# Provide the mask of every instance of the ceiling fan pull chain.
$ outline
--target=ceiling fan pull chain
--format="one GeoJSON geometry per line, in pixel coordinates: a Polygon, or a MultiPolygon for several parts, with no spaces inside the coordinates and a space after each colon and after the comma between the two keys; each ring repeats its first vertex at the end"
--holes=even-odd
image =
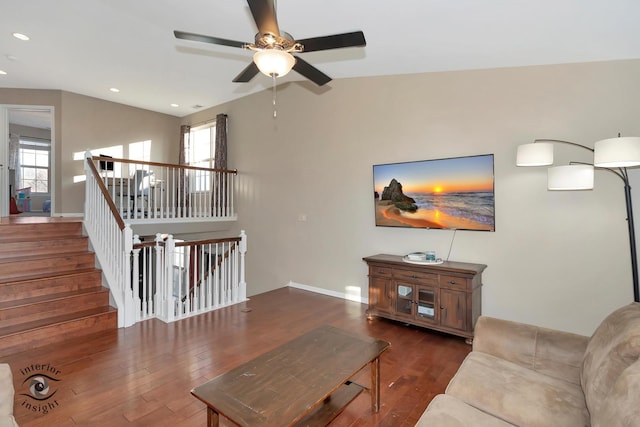
{"type": "Polygon", "coordinates": [[[273,117],[276,118],[277,117],[276,104],[276,75],[272,73],[272,95],[273,113],[273,117]]]}

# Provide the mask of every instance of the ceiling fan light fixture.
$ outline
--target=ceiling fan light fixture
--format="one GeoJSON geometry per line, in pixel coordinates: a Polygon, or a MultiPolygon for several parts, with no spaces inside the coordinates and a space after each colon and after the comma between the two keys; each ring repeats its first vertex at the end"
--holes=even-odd
{"type": "Polygon", "coordinates": [[[282,77],[289,73],[296,61],[293,55],[285,51],[277,49],[266,49],[254,52],[253,60],[260,71],[264,74],[268,76],[282,77]]]}

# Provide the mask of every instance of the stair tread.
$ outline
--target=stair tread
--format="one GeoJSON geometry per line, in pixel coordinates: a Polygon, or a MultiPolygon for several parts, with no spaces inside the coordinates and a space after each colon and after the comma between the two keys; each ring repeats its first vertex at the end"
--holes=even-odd
{"type": "Polygon", "coordinates": [[[55,237],[48,237],[45,239],[39,236],[26,236],[22,238],[16,238],[4,239],[0,240],[0,244],[27,243],[41,242],[62,241],[69,241],[84,240],[88,239],[87,236],[79,235],[63,235],[55,237]]]}
{"type": "Polygon", "coordinates": [[[75,291],[60,292],[52,294],[35,297],[25,298],[12,301],[0,302],[0,310],[25,306],[35,304],[46,302],[50,302],[62,300],[71,297],[89,295],[93,293],[97,293],[108,292],[108,288],[103,287],[97,284],[95,288],[83,289],[73,290],[75,291]]]}
{"type": "Polygon", "coordinates": [[[113,312],[117,312],[117,310],[110,306],[103,306],[72,313],[68,313],[43,319],[23,323],[5,327],[0,327],[0,338],[42,328],[53,325],[65,323],[80,319],[113,312]]]}
{"type": "Polygon", "coordinates": [[[87,251],[74,251],[72,252],[65,252],[50,254],[29,255],[16,257],[13,257],[9,259],[0,259],[0,264],[20,262],[21,261],[34,261],[54,258],[67,257],[72,256],[72,257],[84,255],[89,254],[93,254],[93,252],[87,251]]]}
{"type": "Polygon", "coordinates": [[[95,268],[83,268],[81,269],[75,269],[67,271],[58,272],[52,273],[37,273],[32,275],[28,275],[22,276],[15,278],[4,279],[0,279],[0,285],[13,284],[19,284],[17,283],[52,278],[62,278],[60,277],[79,275],[91,272],[100,271],[95,268]]]}

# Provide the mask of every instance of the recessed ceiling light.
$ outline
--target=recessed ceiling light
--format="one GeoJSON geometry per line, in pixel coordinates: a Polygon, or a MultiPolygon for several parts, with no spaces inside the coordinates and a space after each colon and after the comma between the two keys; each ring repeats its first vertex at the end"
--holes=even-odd
{"type": "Polygon", "coordinates": [[[179,104],[173,103],[171,104],[170,105],[170,106],[176,108],[174,107],[179,107],[179,104]]]}
{"type": "Polygon", "coordinates": [[[110,88],[109,90],[112,92],[116,93],[120,92],[120,90],[114,87],[110,88]]]}
{"type": "Polygon", "coordinates": [[[5,75],[8,73],[4,71],[5,70],[0,70],[0,75],[5,75]]]}
{"type": "Polygon", "coordinates": [[[15,32],[14,31],[13,36],[16,38],[20,40],[27,41],[31,39],[26,35],[21,33],[15,32]]]}

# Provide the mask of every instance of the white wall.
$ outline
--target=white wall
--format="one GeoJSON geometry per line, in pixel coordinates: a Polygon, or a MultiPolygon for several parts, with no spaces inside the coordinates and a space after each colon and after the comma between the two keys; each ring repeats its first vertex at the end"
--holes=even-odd
{"type": "MultiPolygon", "coordinates": [[[[640,135],[640,61],[626,61],[335,80],[321,91],[309,85],[291,84],[278,86],[278,118],[273,120],[269,90],[184,119],[195,123],[221,112],[229,113],[230,167],[239,169],[238,227],[247,230],[249,241],[247,282],[250,295],[296,282],[342,294],[357,286],[365,299],[367,295],[367,268],[361,257],[379,253],[404,254],[411,251],[431,249],[446,255],[452,231],[384,228],[374,226],[372,194],[372,164],[494,153],[495,157],[496,232],[458,231],[451,254],[451,260],[488,264],[484,274],[483,313],[589,335],[608,312],[633,300],[622,182],[610,173],[596,172],[596,189],[584,192],[547,192],[545,169],[515,167],[516,146],[540,138],[564,139],[592,146],[595,141],[617,135],[640,135]],[[297,221],[300,213],[307,215],[307,222],[297,221]]],[[[589,152],[559,145],[556,149],[556,164],[590,160],[589,152]]]]}

